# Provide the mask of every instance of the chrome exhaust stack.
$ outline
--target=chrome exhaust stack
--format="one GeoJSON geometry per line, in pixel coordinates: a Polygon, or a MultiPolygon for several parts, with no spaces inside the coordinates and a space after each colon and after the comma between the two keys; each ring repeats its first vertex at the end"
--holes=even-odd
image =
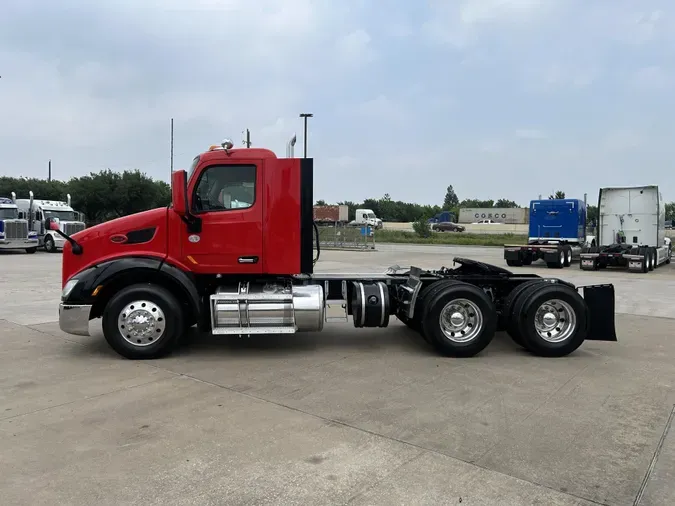
{"type": "Polygon", "coordinates": [[[293,158],[294,156],[294,147],[296,143],[297,139],[297,137],[295,133],[289,141],[288,140],[286,151],[286,157],[289,158],[293,158]]]}

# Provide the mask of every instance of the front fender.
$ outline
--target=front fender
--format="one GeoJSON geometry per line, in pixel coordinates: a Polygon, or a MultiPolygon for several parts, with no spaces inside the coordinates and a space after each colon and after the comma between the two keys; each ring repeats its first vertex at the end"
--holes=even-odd
{"type": "Polygon", "coordinates": [[[90,318],[100,317],[108,299],[126,285],[147,282],[155,282],[170,287],[181,295],[180,302],[186,302],[194,315],[198,320],[202,312],[199,296],[193,276],[172,265],[166,263],[161,259],[150,257],[125,257],[111,260],[84,270],[71,277],[79,282],[62,301],[74,305],[92,305],[92,310],[90,318]]]}

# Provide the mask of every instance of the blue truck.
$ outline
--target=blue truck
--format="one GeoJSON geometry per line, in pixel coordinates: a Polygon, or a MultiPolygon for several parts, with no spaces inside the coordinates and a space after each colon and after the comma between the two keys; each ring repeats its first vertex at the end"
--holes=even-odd
{"type": "Polygon", "coordinates": [[[449,211],[443,211],[428,219],[429,224],[445,222],[455,222],[455,214],[449,211]]]}
{"type": "Polygon", "coordinates": [[[587,222],[586,201],[577,199],[548,199],[531,201],[529,208],[529,229],[527,245],[504,245],[504,258],[509,267],[528,266],[539,260],[543,260],[549,268],[561,268],[570,266],[573,260],[579,259],[583,246],[595,246],[595,238],[587,235],[587,222]]]}

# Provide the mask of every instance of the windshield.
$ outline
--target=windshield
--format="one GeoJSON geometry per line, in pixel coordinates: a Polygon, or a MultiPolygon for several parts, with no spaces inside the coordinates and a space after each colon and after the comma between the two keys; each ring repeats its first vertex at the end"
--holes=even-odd
{"type": "Polygon", "coordinates": [[[75,211],[62,211],[48,210],[44,210],[43,213],[45,219],[50,218],[57,218],[61,221],[77,221],[77,217],[75,211]]]}
{"type": "Polygon", "coordinates": [[[14,208],[0,208],[0,219],[18,219],[18,210],[14,208]]]}
{"type": "Polygon", "coordinates": [[[199,162],[200,158],[201,157],[197,156],[193,160],[192,164],[187,173],[187,176],[186,181],[190,182],[189,181],[193,174],[196,167],[199,162]]]}
{"type": "Polygon", "coordinates": [[[376,215],[372,212],[368,213],[367,212],[367,217],[370,218],[375,219],[376,217],[376,215]]]}

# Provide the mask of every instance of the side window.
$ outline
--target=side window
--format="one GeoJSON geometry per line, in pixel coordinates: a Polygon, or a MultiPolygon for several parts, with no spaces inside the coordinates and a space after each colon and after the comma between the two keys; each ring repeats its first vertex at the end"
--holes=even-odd
{"type": "Polygon", "coordinates": [[[194,212],[221,211],[236,209],[245,209],[253,206],[256,198],[256,165],[213,165],[205,169],[200,176],[194,191],[192,206],[194,212]]]}

